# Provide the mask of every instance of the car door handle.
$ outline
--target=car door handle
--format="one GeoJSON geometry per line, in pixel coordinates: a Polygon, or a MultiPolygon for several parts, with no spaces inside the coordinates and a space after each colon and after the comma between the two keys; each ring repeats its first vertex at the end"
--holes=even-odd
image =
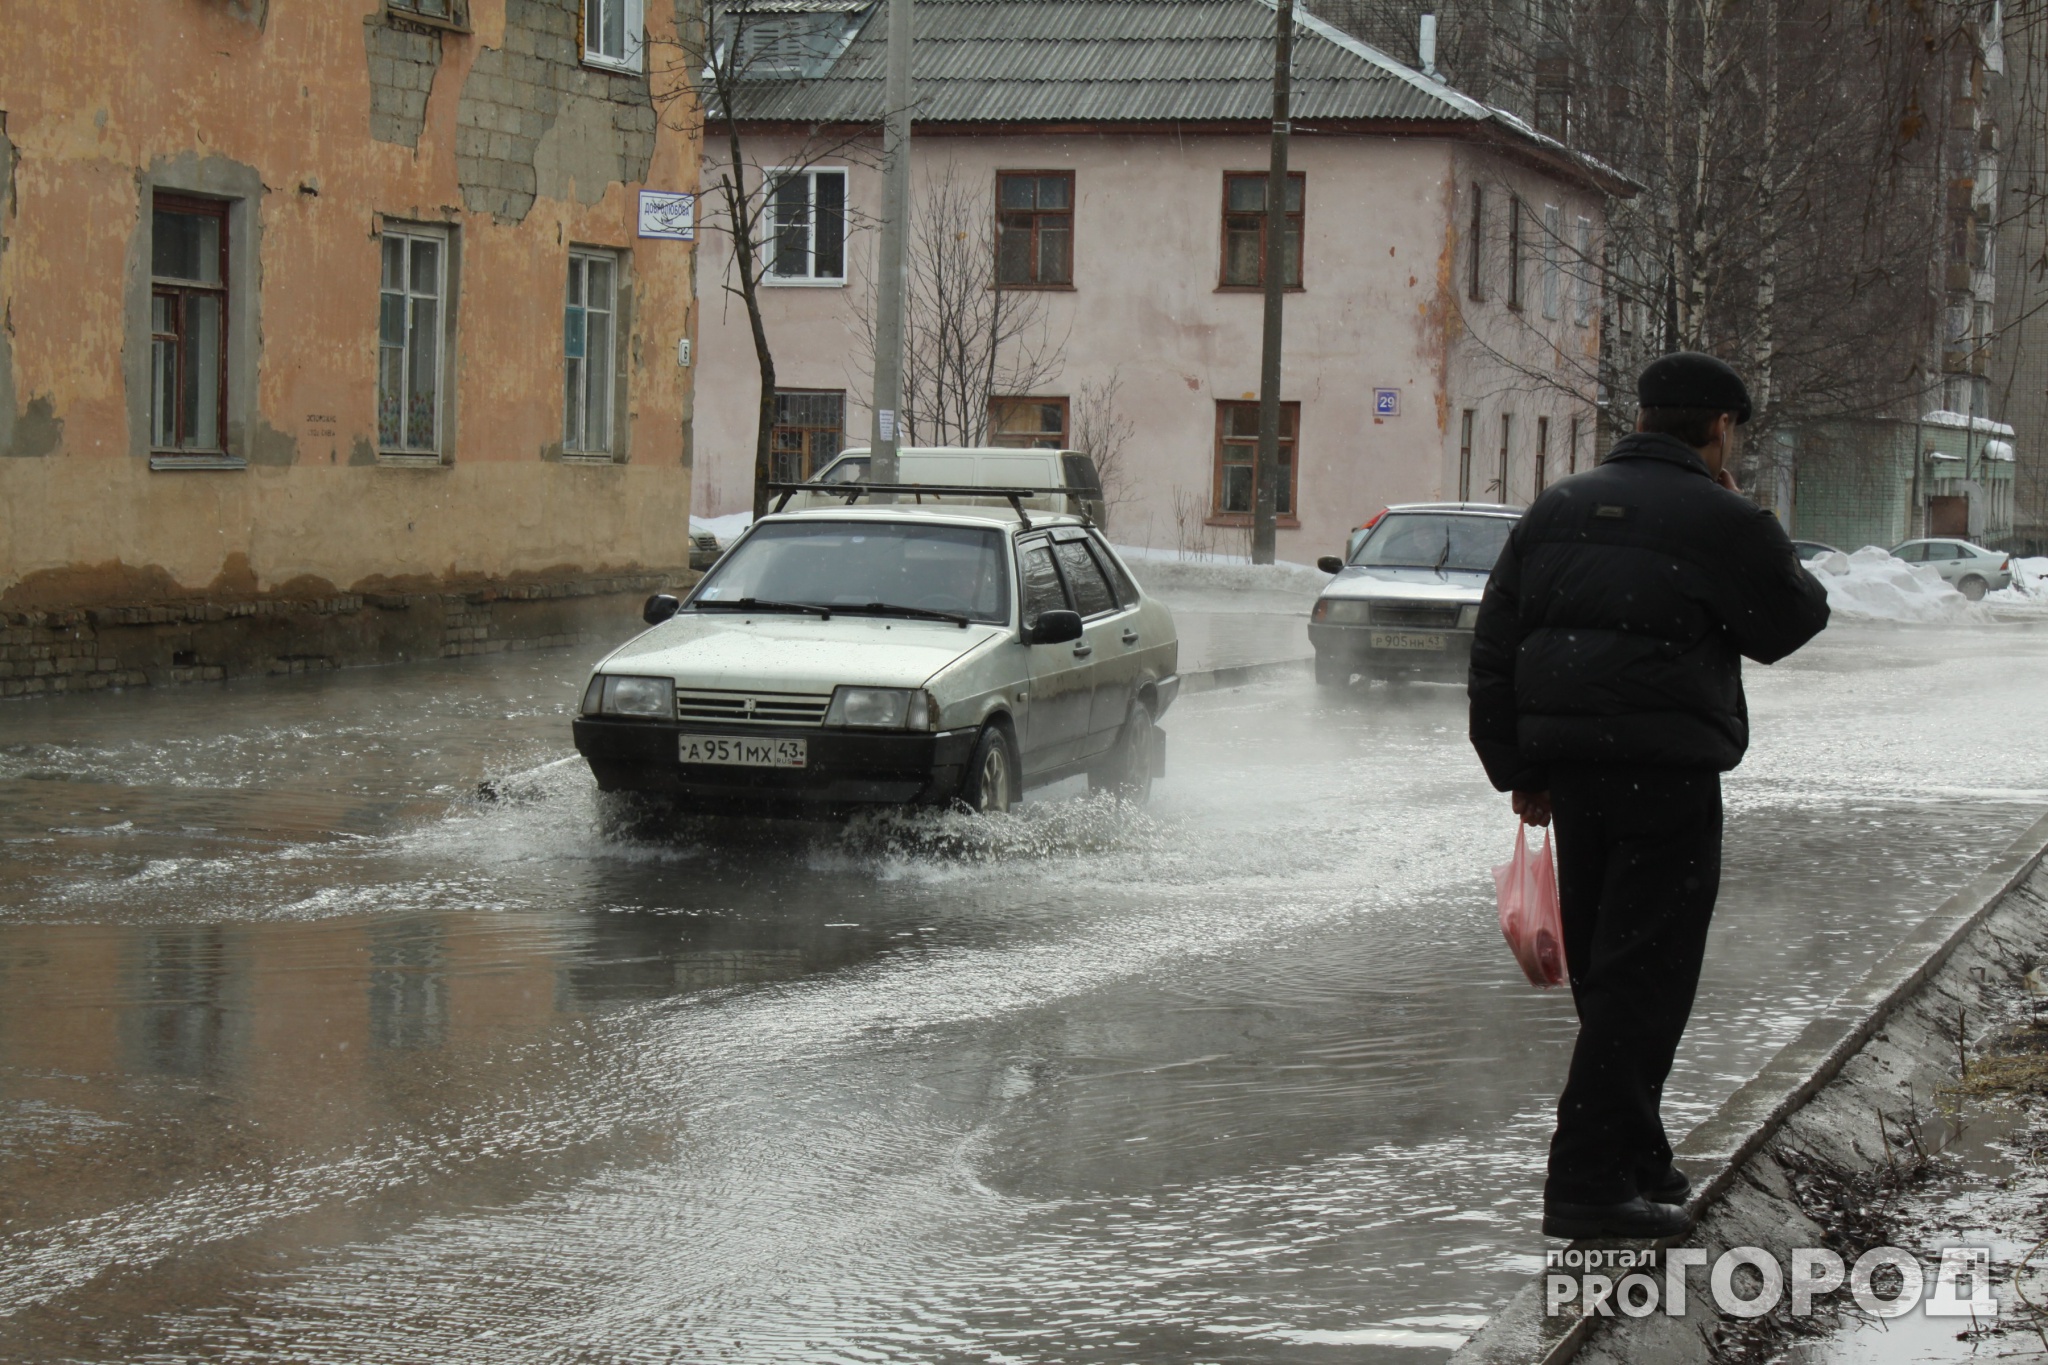
{"type": "Polygon", "coordinates": [[[1074,645],[1073,654],[1074,658],[1084,658],[1093,653],[1093,646],[1083,643],[1074,645]]]}
{"type": "Polygon", "coordinates": [[[1121,636],[1122,642],[1128,646],[1136,644],[1140,638],[1139,632],[1134,629],[1126,629],[1123,631],[1121,636]]]}

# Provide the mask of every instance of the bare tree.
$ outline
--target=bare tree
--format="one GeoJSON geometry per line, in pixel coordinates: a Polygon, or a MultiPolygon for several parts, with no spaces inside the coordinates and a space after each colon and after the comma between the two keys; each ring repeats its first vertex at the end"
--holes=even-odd
{"type": "MultiPolygon", "coordinates": [[[[991,399],[1031,394],[1059,376],[1064,366],[1066,336],[1054,337],[1038,293],[1004,288],[997,271],[992,204],[948,164],[926,182],[913,210],[906,271],[905,344],[902,422],[905,444],[974,446],[988,443],[991,399]]],[[[874,342],[871,287],[853,292],[865,363],[872,373],[874,342]]]]}
{"type": "MultiPolygon", "coordinates": [[[[655,63],[657,98],[668,118],[685,121],[702,112],[706,155],[697,229],[726,236],[732,246],[721,291],[741,303],[747,314],[759,375],[752,504],[756,517],[766,512],[777,414],[776,367],[762,307],[762,284],[782,250],[811,250],[819,205],[783,203],[784,187],[803,185],[806,173],[823,161],[846,162],[872,141],[871,130],[859,127],[815,128],[794,146],[778,141],[773,165],[762,165],[745,130],[750,96],[822,75],[830,56],[852,36],[859,11],[792,7],[773,0],[688,0],[690,12],[669,52],[655,63]]],[[[850,205],[837,208],[839,241],[850,235],[850,205]]]]}
{"type": "Polygon", "coordinates": [[[1102,487],[1105,512],[1112,512],[1131,497],[1130,474],[1125,458],[1127,446],[1137,425],[1120,410],[1121,369],[1114,369],[1105,377],[1083,382],[1072,403],[1072,447],[1092,456],[1102,487]]]}

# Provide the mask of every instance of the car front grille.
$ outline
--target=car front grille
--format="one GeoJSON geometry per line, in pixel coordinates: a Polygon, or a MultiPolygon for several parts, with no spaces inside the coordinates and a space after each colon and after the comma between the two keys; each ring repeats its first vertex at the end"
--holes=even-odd
{"type": "Polygon", "coordinates": [[[1448,628],[1456,626],[1460,609],[1458,604],[1443,605],[1426,603],[1374,602],[1371,608],[1371,622],[1376,625],[1429,628],[1448,628]]]}
{"type": "Polygon", "coordinates": [[[702,689],[677,689],[678,720],[716,724],[815,727],[821,725],[831,700],[830,694],[759,693],[702,689]]]}

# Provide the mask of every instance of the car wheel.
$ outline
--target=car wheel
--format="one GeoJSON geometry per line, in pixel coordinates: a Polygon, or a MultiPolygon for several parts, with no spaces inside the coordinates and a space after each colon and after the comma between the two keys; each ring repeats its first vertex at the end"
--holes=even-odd
{"type": "Polygon", "coordinates": [[[1980,601],[1987,593],[1987,582],[1980,577],[1972,575],[1964,578],[1957,585],[1960,592],[1969,600],[1973,602],[1980,601]]]}
{"type": "Polygon", "coordinates": [[[1342,691],[1349,686],[1352,671],[1348,665],[1319,653],[1315,660],[1315,680],[1318,687],[1342,691]]]}
{"type": "Polygon", "coordinates": [[[1010,812],[1020,788],[1020,772],[1015,744],[1005,726],[993,721],[984,727],[972,753],[963,782],[960,798],[970,811],[979,814],[1000,814],[1010,812]]]}
{"type": "Polygon", "coordinates": [[[1153,768],[1153,719],[1148,707],[1141,701],[1133,701],[1117,740],[1103,764],[1088,771],[1090,791],[1107,790],[1133,802],[1143,802],[1149,797],[1153,768]]]}

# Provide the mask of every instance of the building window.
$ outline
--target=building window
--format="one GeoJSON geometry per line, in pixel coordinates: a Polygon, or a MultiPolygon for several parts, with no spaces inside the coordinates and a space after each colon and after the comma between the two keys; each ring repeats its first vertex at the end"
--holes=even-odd
{"type": "Polygon", "coordinates": [[[818,170],[770,172],[768,262],[765,278],[772,282],[845,283],[847,172],[841,169],[818,170]]]}
{"type": "Polygon", "coordinates": [[[563,451],[567,454],[610,457],[613,453],[612,422],[618,331],[616,323],[618,258],[610,252],[574,251],[570,252],[564,318],[565,392],[563,451]]]}
{"type": "MultiPolygon", "coordinates": [[[[1217,406],[1217,446],[1213,508],[1215,517],[1248,521],[1256,506],[1255,480],[1260,407],[1256,401],[1218,401],[1217,406]]],[[[1297,465],[1296,454],[1299,402],[1282,402],[1278,448],[1279,480],[1275,492],[1276,515],[1291,519],[1294,515],[1297,465]]]]}
{"type": "Polygon", "coordinates": [[[1541,279],[1542,315],[1547,319],[1555,320],[1560,316],[1561,286],[1560,252],[1563,232],[1561,209],[1555,205],[1545,205],[1543,211],[1542,275],[1541,279]]]}
{"type": "Polygon", "coordinates": [[[1581,215],[1575,222],[1575,266],[1573,290],[1573,319],[1576,326],[1589,327],[1593,319],[1594,267],[1592,252],[1592,221],[1581,215]]]}
{"type": "Polygon", "coordinates": [[[160,193],[153,195],[151,245],[151,358],[150,445],[157,451],[219,454],[226,423],[226,337],[228,290],[228,204],[160,193]]]}
{"type": "Polygon", "coordinates": [[[844,446],[845,400],[844,391],[777,390],[775,422],[771,437],[772,479],[779,482],[805,482],[838,456],[844,446]]]}
{"type": "Polygon", "coordinates": [[[1473,455],[1473,444],[1476,414],[1474,410],[1466,409],[1461,414],[1458,485],[1458,500],[1470,502],[1473,455]]]}
{"type": "Polygon", "coordinates": [[[1484,301],[1484,191],[1476,182],[1472,187],[1471,219],[1468,237],[1468,297],[1475,302],[1484,301]]]}
{"type": "Polygon", "coordinates": [[[390,454],[439,455],[443,390],[443,333],[448,235],[435,228],[385,226],[382,236],[382,279],[379,315],[378,407],[379,447],[390,454]]]}
{"type": "MultiPolygon", "coordinates": [[[[1224,178],[1222,286],[1229,287],[1263,288],[1265,277],[1268,174],[1260,173],[1227,173],[1224,178]]],[[[1282,244],[1284,288],[1302,288],[1302,255],[1304,224],[1305,174],[1289,173],[1286,212],[1286,237],[1282,244]]]]}
{"type": "Polygon", "coordinates": [[[1001,447],[1065,450],[1067,442],[1069,400],[1063,397],[996,397],[989,400],[989,444],[1001,447]]]}
{"type": "Polygon", "coordinates": [[[434,26],[466,29],[468,20],[468,0],[385,0],[387,14],[422,21],[434,26]]]}
{"type": "Polygon", "coordinates": [[[1504,504],[1509,500],[1507,495],[1512,431],[1513,414],[1503,413],[1500,419],[1500,441],[1497,478],[1488,484],[1488,491],[1497,493],[1499,501],[1504,504]]]}
{"type": "Polygon", "coordinates": [[[1512,309],[1520,309],[1522,305],[1523,206],[1518,196],[1511,196],[1507,246],[1507,304],[1512,309]]]}
{"type": "Polygon", "coordinates": [[[1568,431],[1568,474],[1577,473],[1577,458],[1580,430],[1580,419],[1576,416],[1570,419],[1568,431]]]}
{"type": "Polygon", "coordinates": [[[999,285],[1014,287],[1066,287],[1072,284],[1072,257],[1074,177],[1072,172],[999,172],[998,181],[997,273],[999,285]]]}
{"type": "Polygon", "coordinates": [[[583,56],[586,63],[638,73],[642,68],[644,49],[644,0],[583,0],[583,56]]]}
{"type": "Polygon", "coordinates": [[[1540,496],[1547,486],[1547,469],[1549,426],[1549,417],[1539,415],[1536,426],[1536,438],[1534,456],[1534,494],[1540,496]]]}

